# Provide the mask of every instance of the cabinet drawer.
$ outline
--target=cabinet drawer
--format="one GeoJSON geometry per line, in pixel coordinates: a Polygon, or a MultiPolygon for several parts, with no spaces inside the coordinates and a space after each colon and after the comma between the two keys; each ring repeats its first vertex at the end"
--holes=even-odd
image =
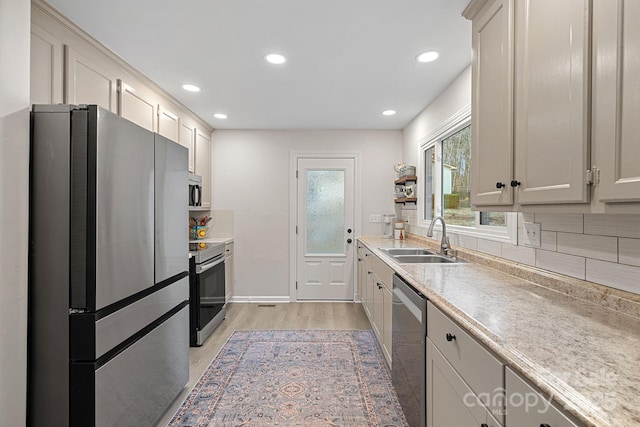
{"type": "Polygon", "coordinates": [[[371,266],[373,256],[372,252],[363,245],[359,243],[358,250],[358,257],[364,261],[367,265],[371,266]]]}
{"type": "Polygon", "coordinates": [[[508,426],[531,427],[538,427],[542,425],[548,425],[554,427],[578,427],[579,425],[570,420],[552,401],[549,397],[540,393],[514,372],[510,368],[506,368],[506,373],[505,377],[506,383],[506,420],[508,426]]]}
{"type": "Polygon", "coordinates": [[[371,256],[372,260],[372,264],[373,270],[376,275],[381,282],[388,288],[386,289],[392,290],[393,282],[393,270],[388,266],[379,258],[376,256],[371,256]]]}
{"type": "Polygon", "coordinates": [[[486,349],[459,326],[430,302],[427,303],[427,335],[438,349],[474,392],[489,409],[494,414],[502,414],[504,410],[502,400],[495,398],[496,393],[501,393],[504,382],[504,365],[486,349]]]}
{"type": "Polygon", "coordinates": [[[234,249],[234,245],[233,242],[231,242],[225,244],[225,255],[227,258],[233,256],[234,249]]]}

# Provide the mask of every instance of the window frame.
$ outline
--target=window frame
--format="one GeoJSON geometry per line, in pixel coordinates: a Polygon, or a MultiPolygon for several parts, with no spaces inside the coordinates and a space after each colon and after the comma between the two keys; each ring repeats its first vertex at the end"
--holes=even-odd
{"type": "MultiPolygon", "coordinates": [[[[444,217],[444,201],[442,191],[442,183],[443,177],[442,168],[443,140],[472,124],[471,109],[470,104],[444,122],[429,134],[420,140],[419,145],[420,149],[418,165],[418,176],[420,195],[423,199],[422,203],[418,202],[418,227],[428,227],[431,223],[431,219],[425,219],[425,200],[432,195],[427,193],[425,170],[426,162],[425,158],[427,150],[434,147],[436,163],[435,168],[436,173],[433,178],[434,194],[434,215],[444,217]]],[[[479,224],[481,211],[474,211],[476,222],[475,227],[470,227],[451,224],[447,224],[447,230],[452,233],[489,240],[517,244],[517,212],[505,212],[505,227],[492,226],[479,224]]],[[[434,229],[441,230],[442,226],[438,222],[434,229]]]]}

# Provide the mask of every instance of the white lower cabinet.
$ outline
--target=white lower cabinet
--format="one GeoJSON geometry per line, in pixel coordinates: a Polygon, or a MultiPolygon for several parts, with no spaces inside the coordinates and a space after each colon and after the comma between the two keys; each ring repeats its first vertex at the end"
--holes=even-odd
{"type": "Polygon", "coordinates": [[[461,377],[427,337],[426,375],[427,379],[427,427],[501,427],[500,423],[495,419],[461,377]]]}
{"type": "Polygon", "coordinates": [[[427,364],[426,368],[427,386],[427,427],[500,426],[504,424],[504,364],[434,305],[428,301],[427,306],[427,364]]]}
{"type": "Polygon", "coordinates": [[[505,377],[506,387],[506,427],[578,427],[579,425],[570,420],[568,416],[560,409],[556,407],[554,402],[547,396],[537,391],[533,386],[529,384],[517,374],[509,368],[507,368],[505,377]]]}
{"type": "Polygon", "coordinates": [[[225,291],[226,295],[225,302],[228,304],[233,296],[234,273],[233,260],[234,244],[231,242],[225,244],[225,291]]]}
{"type": "Polygon", "coordinates": [[[358,248],[358,289],[364,310],[370,322],[384,356],[390,367],[392,363],[391,351],[392,341],[392,284],[393,270],[363,245],[359,243],[358,248]]]}

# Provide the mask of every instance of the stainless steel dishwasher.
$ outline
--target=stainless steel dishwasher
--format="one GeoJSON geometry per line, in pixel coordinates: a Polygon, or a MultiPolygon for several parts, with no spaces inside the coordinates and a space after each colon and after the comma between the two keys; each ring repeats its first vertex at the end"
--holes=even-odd
{"type": "Polygon", "coordinates": [[[399,276],[394,274],[393,281],[392,334],[392,382],[409,425],[413,427],[424,427],[426,423],[426,379],[425,375],[426,335],[426,297],[414,289],[399,276]]]}

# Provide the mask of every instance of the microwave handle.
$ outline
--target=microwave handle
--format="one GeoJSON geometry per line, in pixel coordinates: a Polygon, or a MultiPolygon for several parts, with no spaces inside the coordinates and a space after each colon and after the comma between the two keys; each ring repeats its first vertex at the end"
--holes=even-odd
{"type": "Polygon", "coordinates": [[[196,206],[201,206],[202,204],[202,189],[200,185],[196,186],[197,190],[197,199],[196,206]]]}
{"type": "Polygon", "coordinates": [[[194,185],[190,186],[190,196],[189,205],[191,206],[195,206],[195,198],[196,186],[192,186],[194,185]]]}

